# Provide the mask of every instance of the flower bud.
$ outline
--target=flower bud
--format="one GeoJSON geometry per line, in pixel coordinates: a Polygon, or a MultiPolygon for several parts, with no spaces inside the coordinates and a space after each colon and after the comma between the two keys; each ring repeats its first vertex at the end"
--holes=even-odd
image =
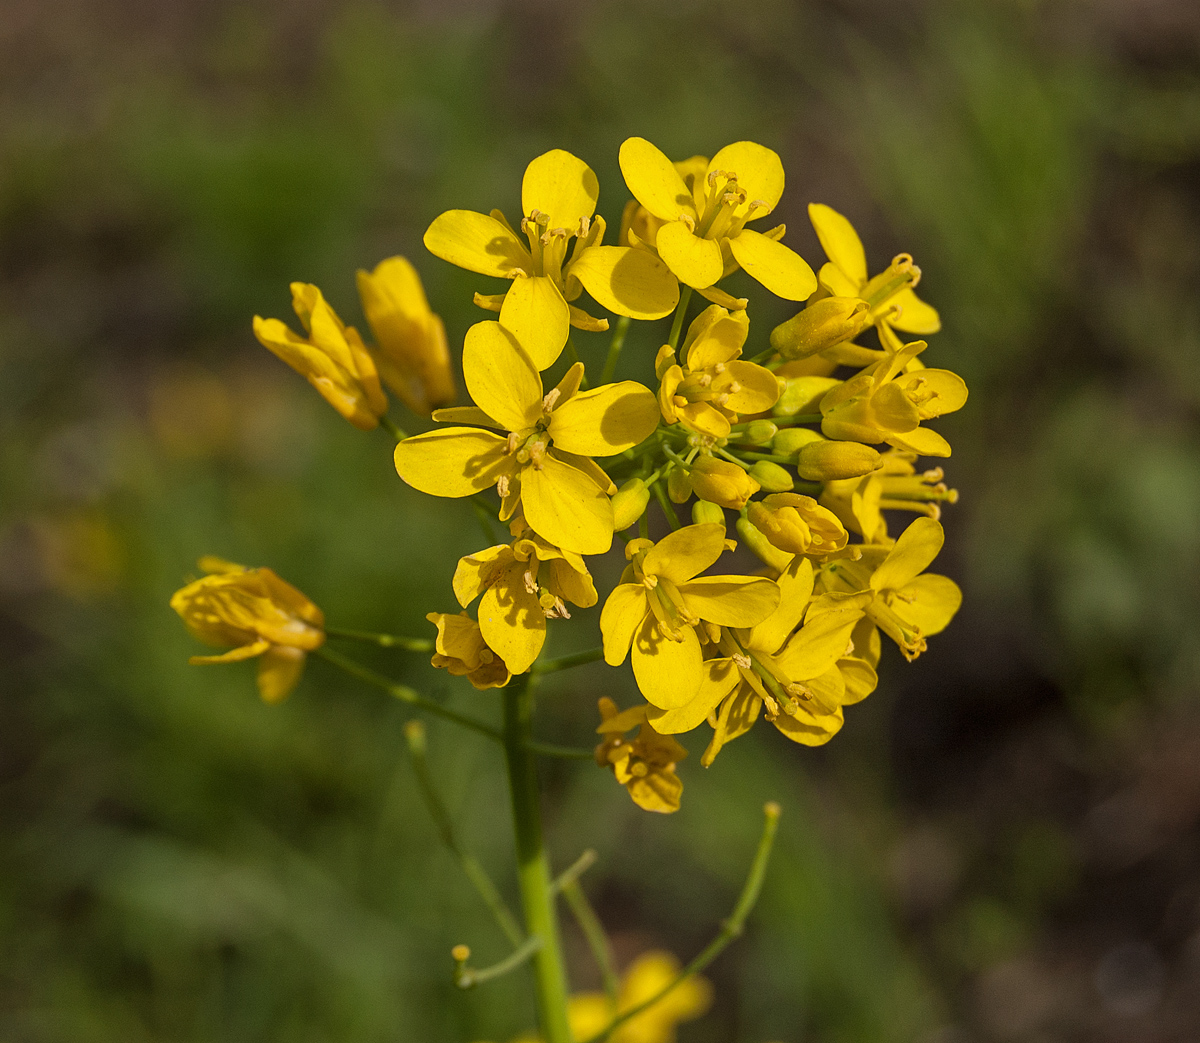
{"type": "Polygon", "coordinates": [[[763,419],[750,422],[737,440],[743,444],[756,445],[765,445],[771,442],[778,431],[778,427],[770,421],[763,419]]]}
{"type": "Polygon", "coordinates": [[[868,303],[858,298],[844,297],[828,297],[814,303],[773,330],[770,335],[770,346],[784,358],[790,360],[806,358],[853,338],[872,323],[868,303]]]}
{"type": "Polygon", "coordinates": [[[786,379],[785,387],[772,411],[775,416],[790,416],[800,414],[815,414],[820,412],[819,405],[823,397],[828,391],[843,382],[831,377],[804,376],[786,379]]]}
{"type": "Polygon", "coordinates": [[[793,493],[774,494],[750,505],[748,518],[776,548],[791,554],[805,554],[816,556],[834,553],[844,548],[848,541],[848,534],[834,513],[819,505],[813,498],[793,493]]]}
{"type": "Polygon", "coordinates": [[[779,493],[791,491],[794,487],[794,482],[790,474],[779,464],[769,461],[758,461],[751,468],[749,474],[767,493],[779,493]]]}
{"type": "Polygon", "coordinates": [[[692,487],[699,498],[727,508],[740,510],[754,493],[760,490],[760,484],[738,465],[706,455],[701,455],[693,462],[690,476],[692,487]]]}
{"type": "Polygon", "coordinates": [[[873,447],[851,441],[822,440],[812,442],[799,450],[797,458],[797,473],[806,480],[823,482],[858,477],[870,473],[880,464],[881,456],[873,447]]]}
{"type": "Polygon", "coordinates": [[[621,532],[637,522],[645,511],[650,497],[650,492],[644,481],[639,478],[633,478],[622,485],[611,501],[614,515],[614,531],[621,532]]]}
{"type": "Polygon", "coordinates": [[[782,573],[788,566],[793,556],[775,547],[758,528],[756,528],[746,517],[740,517],[736,524],[737,532],[746,546],[768,566],[782,573]]]}
{"type": "Polygon", "coordinates": [[[697,500],[692,506],[692,519],[694,524],[717,523],[724,526],[727,522],[722,508],[714,503],[703,500],[697,500]]]}
{"type": "Polygon", "coordinates": [[[772,451],[777,455],[791,457],[807,445],[824,440],[824,436],[818,432],[808,428],[795,427],[782,429],[774,438],[772,444],[772,451]]]}
{"type": "Polygon", "coordinates": [[[681,504],[687,501],[692,493],[692,482],[687,472],[681,467],[675,467],[667,473],[667,488],[669,500],[677,504],[681,504]]]}

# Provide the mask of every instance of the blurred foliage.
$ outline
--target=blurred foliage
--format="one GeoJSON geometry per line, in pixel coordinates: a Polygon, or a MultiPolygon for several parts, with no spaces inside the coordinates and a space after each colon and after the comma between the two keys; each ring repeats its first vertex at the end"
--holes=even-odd
{"type": "MultiPolygon", "coordinates": [[[[192,644],[165,604],[202,552],[272,567],[311,596],[335,625],[424,634],[424,611],[450,609],[450,563],[480,539],[466,507],[416,496],[394,477],[386,437],[356,433],[251,340],[250,315],[286,315],[289,279],[316,281],[351,322],[354,271],[400,251],[416,261],[454,341],[479,317],[464,304],[480,280],[425,255],[424,225],[446,206],[512,208],[525,162],[547,147],[568,147],[596,167],[610,226],[625,199],[615,153],[625,135],[644,134],[678,157],[748,137],[780,150],[788,172],[788,240],[813,262],[821,258],[803,206],[818,199],[852,215],[876,261],[910,250],[947,327],[933,351],[971,383],[972,402],[948,424],[961,503],[947,518],[949,566],[968,594],[963,614],[917,665],[889,664],[881,688],[828,750],[789,748],[765,732],[738,741],[710,773],[686,762],[684,811],[667,821],[638,812],[602,771],[548,762],[552,843],[561,866],[592,845],[602,861],[585,879],[624,963],[653,944],[690,957],[727,912],[752,851],[763,799],[784,803],[779,849],[750,934],[713,969],[718,1005],[684,1040],[838,1041],[1102,1038],[1175,1039],[1200,1031],[1200,878],[1193,855],[1200,821],[1200,433],[1200,14],[1187,0],[1101,5],[1067,2],[615,2],[196,4],[11,0],[0,31],[0,598],[5,666],[0,718],[0,926],[0,1036],[16,1041],[261,1040],[505,1040],[532,1020],[520,976],[461,995],[451,986],[449,946],[467,940],[485,962],[505,948],[428,822],[402,747],[403,708],[316,663],[282,709],[259,704],[247,668],[188,668],[192,644]]],[[[493,749],[431,721],[430,756],[468,844],[511,892],[503,769],[493,749]]],[[[599,694],[612,694],[611,674],[588,667],[548,683],[539,725],[550,740],[588,744],[599,694]]],[[[496,715],[495,699],[437,677],[417,656],[377,652],[376,667],[480,715],[496,715]]],[[[597,983],[579,935],[568,935],[577,983],[597,983]]],[[[782,302],[753,300],[760,327],[787,316],[782,302]]],[[[603,357],[603,338],[581,339],[589,362],[603,357]]]]}

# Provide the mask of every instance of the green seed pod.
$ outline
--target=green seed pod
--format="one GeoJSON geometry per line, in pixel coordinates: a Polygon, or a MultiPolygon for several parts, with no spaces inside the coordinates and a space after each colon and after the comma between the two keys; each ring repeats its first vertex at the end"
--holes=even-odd
{"type": "Polygon", "coordinates": [[[881,458],[879,452],[871,446],[851,441],[828,440],[809,444],[800,450],[797,457],[797,471],[802,479],[820,482],[853,478],[868,474],[879,465],[881,458]]]}
{"type": "Polygon", "coordinates": [[[642,479],[634,477],[622,485],[611,500],[614,517],[614,530],[618,532],[623,531],[638,521],[644,513],[650,499],[650,491],[642,479]]]}
{"type": "Polygon", "coordinates": [[[759,484],[766,493],[778,493],[791,491],[794,487],[794,481],[790,474],[779,464],[769,461],[758,461],[752,467],[749,473],[759,484]]]}
{"type": "Polygon", "coordinates": [[[746,517],[738,518],[736,525],[737,532],[747,547],[767,565],[781,573],[787,568],[793,556],[776,548],[746,517]]]}
{"type": "Polygon", "coordinates": [[[669,499],[676,504],[681,504],[687,501],[692,493],[692,482],[690,476],[681,467],[673,467],[667,476],[667,488],[669,499]]]}
{"type": "Polygon", "coordinates": [[[716,504],[702,500],[697,500],[692,507],[692,519],[695,524],[713,523],[726,524],[726,520],[724,510],[716,504]]]}
{"type": "Polygon", "coordinates": [[[785,387],[772,411],[775,416],[790,416],[798,414],[815,414],[819,412],[820,401],[830,389],[843,382],[832,377],[802,376],[787,379],[785,387]]]}
{"type": "Polygon", "coordinates": [[[743,444],[758,445],[765,445],[771,442],[778,430],[777,426],[770,421],[763,419],[750,422],[744,432],[738,437],[737,441],[743,444]]]}
{"type": "Polygon", "coordinates": [[[791,457],[804,447],[812,443],[823,441],[824,437],[818,432],[809,428],[797,427],[781,429],[772,441],[772,452],[777,455],[791,457]]]}
{"type": "Polygon", "coordinates": [[[770,335],[770,346],[784,358],[790,360],[803,359],[852,339],[872,323],[868,302],[860,299],[848,297],[828,297],[816,302],[774,329],[770,335]]]}

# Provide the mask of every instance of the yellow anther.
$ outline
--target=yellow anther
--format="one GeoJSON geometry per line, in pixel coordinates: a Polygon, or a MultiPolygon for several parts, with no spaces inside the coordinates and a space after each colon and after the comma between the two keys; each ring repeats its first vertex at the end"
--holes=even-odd
{"type": "Polygon", "coordinates": [[[506,455],[510,455],[515,452],[521,438],[517,432],[509,432],[506,442],[506,447],[505,451],[506,455]]]}
{"type": "Polygon", "coordinates": [[[496,487],[498,495],[503,499],[509,495],[510,479],[509,475],[501,475],[497,481],[496,487]]]}
{"type": "Polygon", "coordinates": [[[549,392],[543,399],[543,412],[548,413],[551,411],[561,396],[560,388],[556,387],[549,392]]]}

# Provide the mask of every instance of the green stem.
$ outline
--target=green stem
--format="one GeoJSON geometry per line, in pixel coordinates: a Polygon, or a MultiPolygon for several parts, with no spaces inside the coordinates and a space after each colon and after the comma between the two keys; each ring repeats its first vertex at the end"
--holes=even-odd
{"type": "Polygon", "coordinates": [[[428,765],[426,753],[426,737],[424,725],[419,720],[411,720],[404,726],[404,734],[412,757],[414,772],[430,813],[443,843],[457,859],[464,873],[490,910],[505,935],[513,946],[520,946],[525,939],[519,924],[481,864],[460,846],[449,813],[438,795],[428,765]]]}
{"type": "Polygon", "coordinates": [[[532,672],[539,675],[558,671],[600,660],[604,654],[603,648],[594,648],[582,652],[574,653],[551,659],[540,660],[533,665],[532,672]]]}
{"type": "Polygon", "coordinates": [[[693,292],[691,286],[684,286],[681,290],[670,333],[668,343],[673,351],[677,348],[686,312],[693,292]]]}
{"type": "Polygon", "coordinates": [[[379,416],[379,425],[392,436],[395,441],[399,442],[409,436],[386,415],[379,416]]]}
{"type": "Polygon", "coordinates": [[[524,940],[508,957],[489,967],[480,969],[473,969],[466,966],[464,961],[459,961],[455,975],[455,984],[462,989],[469,989],[477,985],[509,973],[526,962],[543,948],[542,938],[535,935],[524,940]]]}
{"type": "Polygon", "coordinates": [[[601,376],[601,383],[606,384],[611,381],[631,323],[630,316],[621,316],[617,321],[601,376]]]}
{"type": "MultiPolygon", "coordinates": [[[[795,414],[788,416],[773,416],[769,419],[778,427],[782,427],[813,423],[820,423],[823,419],[823,414],[819,413],[813,414],[795,414]]],[[[739,428],[749,425],[738,425],[739,428]]]]}
{"type": "Polygon", "coordinates": [[[773,845],[780,811],[779,805],[772,801],[764,806],[764,827],[750,871],[732,915],[722,923],[720,931],[713,941],[670,982],[647,1000],[621,1013],[601,1032],[587,1039],[582,1043],[604,1043],[618,1027],[655,1005],[682,983],[702,971],[737,937],[743,932],[745,921],[758,899],[773,845]]]}
{"type": "MultiPolygon", "coordinates": [[[[572,338],[568,333],[568,338],[564,350],[564,355],[569,363],[572,365],[580,361],[577,351],[572,338]]],[[[585,370],[581,377],[580,385],[579,386],[581,390],[587,390],[589,385],[585,370]]]]}
{"type": "Polygon", "coordinates": [[[526,749],[533,753],[543,756],[571,759],[590,760],[594,758],[594,750],[590,748],[574,747],[565,746],[533,740],[529,740],[525,745],[526,749]]]}
{"type": "MultiPolygon", "coordinates": [[[[714,449],[716,453],[725,459],[748,471],[751,467],[746,463],[723,448],[718,447],[714,449]]],[[[764,454],[748,454],[746,455],[761,456],[764,454]]]]}
{"type": "Polygon", "coordinates": [[[602,977],[604,990],[614,1008],[618,1002],[619,990],[619,979],[616,972],[609,941],[600,921],[576,879],[572,880],[562,887],[562,893],[584,936],[602,977]]]}
{"type": "Polygon", "coordinates": [[[559,894],[566,887],[575,881],[599,859],[595,850],[589,848],[584,851],[576,861],[552,881],[551,889],[554,894],[559,894]]]}
{"type": "Polygon", "coordinates": [[[351,629],[335,628],[326,626],[325,631],[328,636],[349,639],[378,645],[382,647],[394,647],[415,652],[432,652],[436,645],[432,639],[420,639],[387,634],[360,631],[351,629]]]}
{"type": "Polygon", "coordinates": [[[547,855],[543,843],[536,764],[529,747],[533,701],[530,674],[516,676],[504,690],[504,740],[512,808],[519,882],[528,936],[540,938],[542,944],[533,957],[536,998],[542,1036],[546,1043],[572,1043],[567,1016],[567,987],[547,855]]]}
{"type": "Polygon", "coordinates": [[[365,683],[381,688],[397,699],[499,742],[504,741],[505,736],[500,730],[449,709],[421,695],[409,687],[397,684],[386,677],[323,645],[312,653],[322,658],[365,683]]]}
{"type": "Polygon", "coordinates": [[[491,511],[479,493],[470,498],[471,505],[479,523],[485,539],[491,545],[496,545],[496,537],[493,525],[491,511]]]}
{"type": "Polygon", "coordinates": [[[678,530],[681,526],[678,517],[663,488],[662,484],[657,483],[651,488],[658,501],[666,519],[673,530],[678,530]]]}

